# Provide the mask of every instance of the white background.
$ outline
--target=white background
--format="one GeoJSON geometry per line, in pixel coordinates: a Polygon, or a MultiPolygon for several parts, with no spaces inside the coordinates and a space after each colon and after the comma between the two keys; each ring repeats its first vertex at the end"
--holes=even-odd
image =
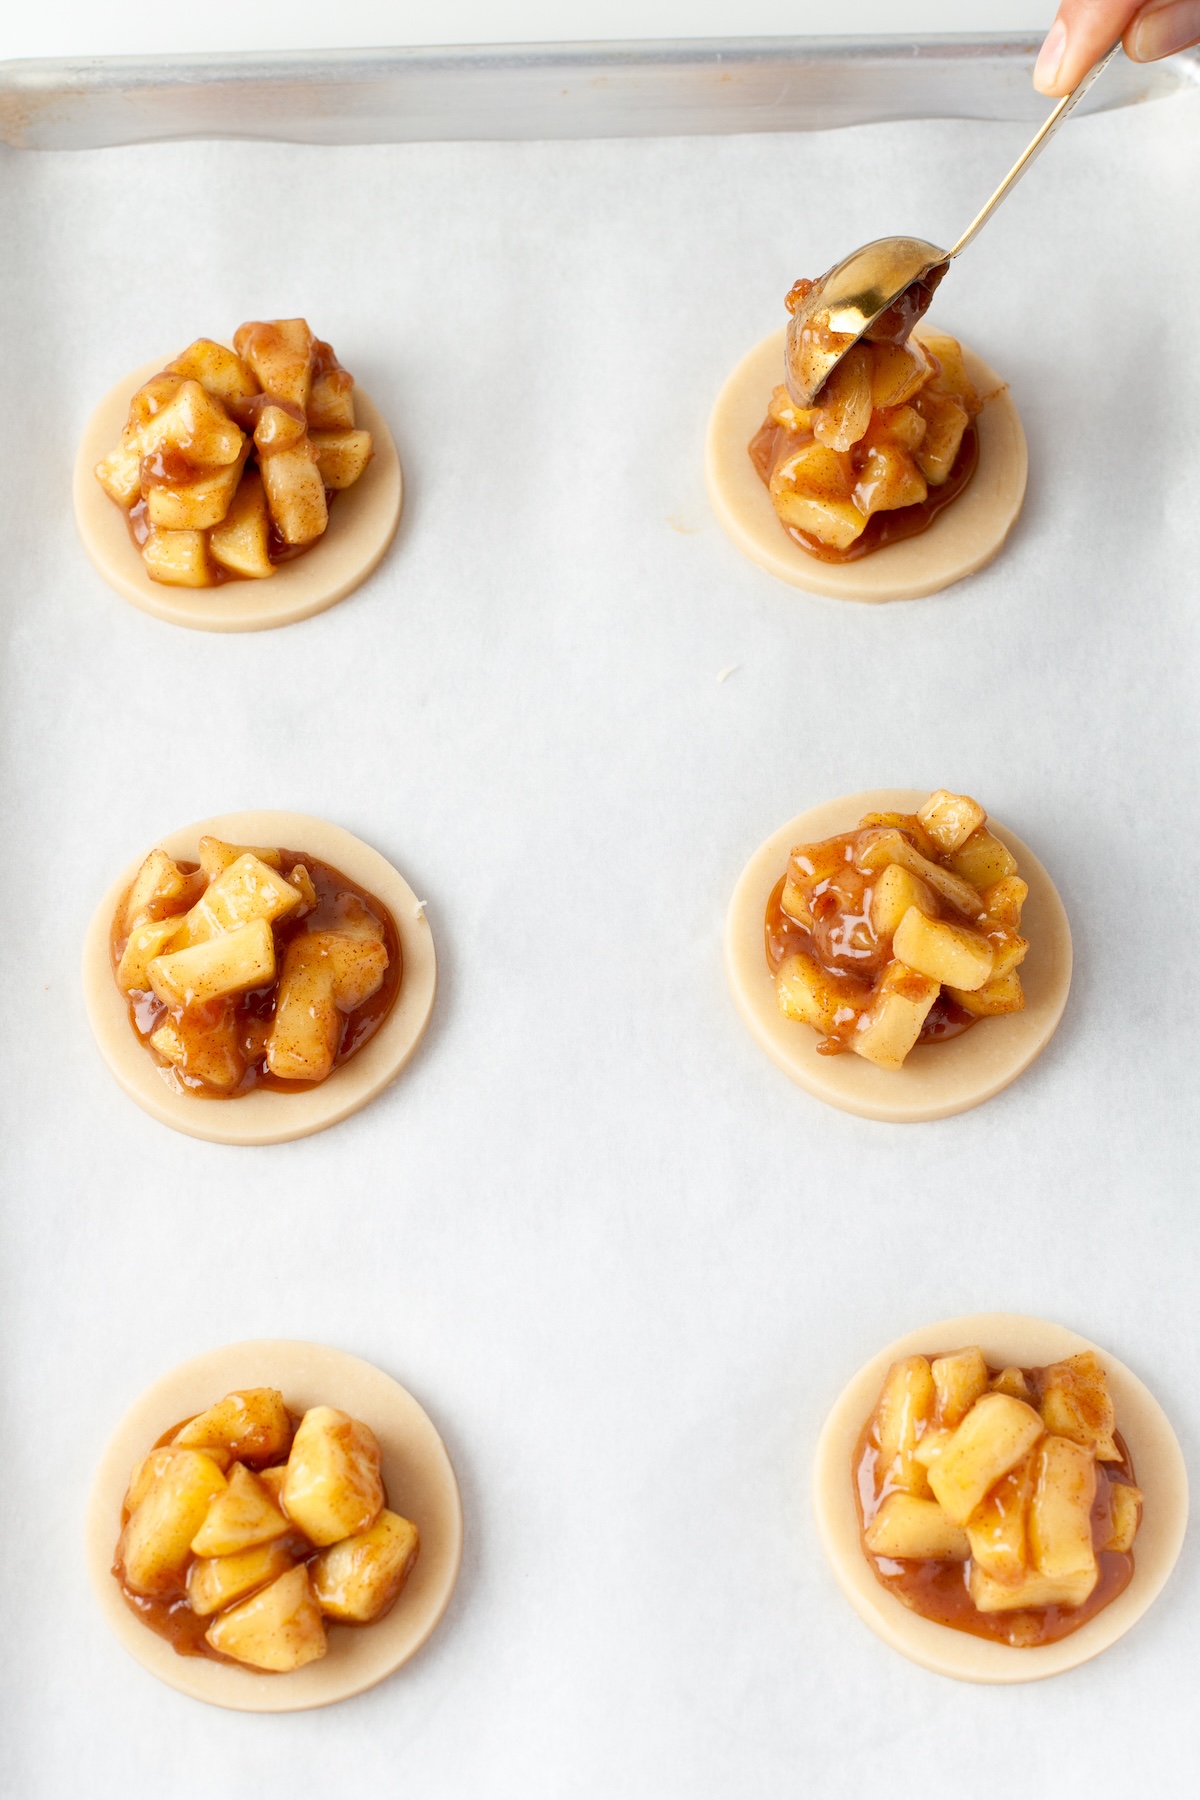
{"type": "Polygon", "coordinates": [[[431,0],[209,0],[193,5],[147,4],[142,0],[50,0],[47,4],[11,7],[0,30],[0,57],[283,48],[673,37],[980,31],[1043,31],[1054,14],[1053,0],[838,0],[835,6],[824,0],[431,0]]]}
{"type": "Polygon", "coordinates": [[[1200,1752],[1195,1546],[1147,1619],[1094,1665],[1034,1688],[975,1690],[926,1675],[878,1643],[839,1597],[814,1536],[806,1486],[816,1431],[845,1379],[882,1344],[923,1321],[993,1306],[1052,1316],[1108,1346],[1152,1385],[1193,1458],[1200,1428],[1194,899],[1199,879],[1195,425],[1200,99],[1073,121],[943,287],[936,314],[1010,378],[1030,437],[1031,491],[1013,540],[990,570],[936,599],[872,609],[805,598],[744,563],[711,520],[699,462],[706,414],[729,368],[778,322],[789,281],[887,229],[952,236],[1024,140],[1021,126],[942,123],[865,128],[825,137],[320,149],[215,143],[0,161],[0,312],[6,337],[2,645],[0,1148],[5,1156],[0,1685],[0,1789],[23,1800],[413,1795],[425,1800],[858,1800],[1184,1793],[1200,1752]],[[329,1712],[262,1720],[203,1709],[152,1681],[110,1638],[88,1595],[78,1543],[89,1476],[118,1414],[164,1368],[213,1344],[267,1334],[321,1338],[367,1357],[409,1385],[444,1433],[463,1486],[468,1538],[461,1587],[436,1637],[398,1679],[329,1712]],[[114,871],[179,822],[246,805],[292,806],[332,817],[387,853],[428,902],[443,978],[431,1033],[405,1076],[365,1113],[320,1137],[258,1153],[201,1145],[157,1127],[119,1093],[89,1038],[75,966],[87,919],[114,871]],[[777,824],[814,802],[881,783],[969,790],[1028,841],[1058,882],[1076,935],[1075,987],[1057,1038],[1021,1082],[975,1113],[921,1128],[876,1126],[820,1107],[768,1064],[736,1020],[720,966],[724,904],[745,858],[777,824]],[[262,637],[208,638],[150,621],[102,587],[73,537],[68,472],[87,412],[123,370],[250,316],[307,311],[392,421],[409,483],[395,552],[361,593],[314,621],[262,637]]]}

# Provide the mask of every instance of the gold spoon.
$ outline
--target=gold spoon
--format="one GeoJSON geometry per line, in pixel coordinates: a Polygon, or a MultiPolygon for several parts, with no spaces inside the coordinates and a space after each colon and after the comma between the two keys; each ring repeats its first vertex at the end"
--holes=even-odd
{"type": "Polygon", "coordinates": [[[875,341],[902,342],[926,309],[949,264],[970,243],[1120,48],[1118,41],[1054,108],[1024,152],[954,246],[948,252],[926,241],[908,237],[884,237],[858,249],[813,284],[797,284],[802,290],[788,325],[785,358],[786,383],[792,399],[801,407],[811,407],[825,381],[850,348],[864,335],[875,341]]]}

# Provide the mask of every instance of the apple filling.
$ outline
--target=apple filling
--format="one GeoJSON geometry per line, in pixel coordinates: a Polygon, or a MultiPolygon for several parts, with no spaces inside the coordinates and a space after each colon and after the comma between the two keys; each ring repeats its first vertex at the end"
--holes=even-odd
{"type": "Polygon", "coordinates": [[[943,1043],[984,1018],[1024,1010],[1025,999],[1018,970],[1029,946],[1018,930],[1028,889],[1009,850],[986,827],[986,813],[972,798],[939,790],[914,814],[867,814],[855,831],[793,849],[785,872],[770,894],[765,919],[766,952],[781,1013],[820,1032],[822,1055],[852,1051],[887,1070],[899,1070],[916,1043],[943,1043]]]}
{"type": "Polygon", "coordinates": [[[134,394],[121,440],[95,468],[96,479],[123,512],[150,579],[175,586],[207,587],[232,579],[269,578],[279,563],[302,553],[325,533],[334,496],[360,479],[374,451],[370,432],[355,428],[354,378],[340,366],[330,346],[316,338],[304,319],[244,323],[234,335],[234,349],[200,338],[134,394]]]}
{"type": "Polygon", "coordinates": [[[1133,1546],[1144,1504],[1126,1448],[1119,1435],[1103,1366],[1091,1350],[1043,1368],[990,1368],[978,1346],[936,1356],[911,1356],[893,1365],[855,1451],[853,1472],[864,1550],[880,1581],[914,1612],[954,1628],[1019,1647],[1050,1643],[1069,1635],[1118,1596],[1133,1576],[1133,1546]]]}
{"type": "MultiPolygon", "coordinates": [[[[748,448],[782,526],[808,553],[827,561],[848,561],[925,530],[941,510],[959,496],[970,480],[979,456],[974,420],[983,405],[965,369],[959,343],[948,335],[924,332],[920,339],[857,342],[833,369],[811,408],[797,407],[784,384],[774,388],[764,423],[748,448]]],[[[801,281],[788,296],[790,311],[811,285],[801,281]]]]}
{"type": "Polygon", "coordinates": [[[385,905],[336,870],[301,851],[235,845],[203,836],[197,865],[172,860],[161,848],[149,853],[119,906],[110,935],[114,979],[128,1003],[131,1025],[172,1086],[200,1095],[229,1098],[262,1086],[285,1090],[314,1086],[360,1049],[384,1021],[399,991],[403,961],[396,927],[385,905]]]}
{"type": "Polygon", "coordinates": [[[308,1409],[297,1423],[277,1389],[258,1388],[232,1393],[165,1436],[133,1470],[125,1498],[113,1572],[131,1609],[180,1653],[236,1662],[258,1670],[287,1673],[327,1654],[326,1622],[368,1625],[384,1617],[397,1600],[419,1555],[418,1526],[388,1509],[378,1443],[368,1426],[327,1404],[308,1409]]]}

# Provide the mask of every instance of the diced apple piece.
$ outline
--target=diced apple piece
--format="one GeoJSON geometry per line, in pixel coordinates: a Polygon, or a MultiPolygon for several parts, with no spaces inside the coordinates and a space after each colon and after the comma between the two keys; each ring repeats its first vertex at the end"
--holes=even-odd
{"type": "Polygon", "coordinates": [[[303,412],[308,405],[312,382],[312,363],[316,340],[304,319],[246,322],[234,335],[234,348],[252,370],[264,391],[276,398],[291,402],[303,412]]]}
{"type": "Polygon", "coordinates": [[[259,384],[251,370],[236,353],[206,337],[195,341],[168,366],[168,371],[199,382],[212,395],[224,402],[246,400],[260,391],[259,384]]]}
{"type": "Polygon", "coordinates": [[[143,459],[159,451],[174,452],[196,468],[214,468],[237,462],[244,453],[245,435],[235,421],[230,418],[220,400],[213,397],[196,380],[184,380],[168,401],[141,426],[139,435],[143,459]]]}
{"type": "Polygon", "coordinates": [[[300,906],[297,911],[297,918],[315,910],[318,904],[318,898],[312,878],[305,865],[297,864],[289,871],[288,878],[291,885],[295,887],[301,896],[300,906]]]}
{"type": "Polygon", "coordinates": [[[892,442],[911,452],[921,443],[927,429],[926,422],[913,406],[905,404],[877,410],[863,442],[871,446],[875,441],[892,442]]]}
{"type": "Polygon", "coordinates": [[[768,484],[772,503],[781,520],[836,548],[846,548],[862,534],[868,520],[854,503],[844,461],[836,452],[812,440],[801,445],[778,463],[768,484]]]}
{"type": "Polygon", "coordinates": [[[1006,878],[1017,875],[1017,859],[999,839],[981,824],[947,858],[948,865],[953,872],[981,891],[1006,878]]]}
{"type": "Polygon", "coordinates": [[[201,1447],[223,1447],[239,1460],[251,1463],[275,1461],[289,1451],[292,1440],[292,1423],[280,1391],[265,1387],[232,1392],[181,1427],[173,1439],[174,1444],[201,1447]]]}
{"type": "Polygon", "coordinates": [[[953,1440],[929,1471],[930,1486],[948,1516],[964,1526],[993,1484],[1018,1463],[1043,1433],[1043,1422],[1032,1407],[1003,1393],[991,1392],[982,1396],[955,1431],[953,1440]]]}
{"type": "Polygon", "coordinates": [[[906,912],[893,937],[893,954],[910,968],[936,981],[969,991],[979,988],[990,978],[993,960],[992,946],[982,934],[942,919],[931,919],[915,905],[906,912]]]}
{"type": "Polygon", "coordinates": [[[306,1411],[292,1443],[282,1495],[285,1512],[315,1545],[326,1546],[369,1529],[384,1505],[384,1492],[380,1473],[381,1455],[378,1442],[368,1427],[336,1408],[321,1406],[306,1411]]]}
{"type": "Polygon", "coordinates": [[[192,1543],[193,1554],[205,1558],[229,1556],[284,1536],[289,1531],[289,1522],[255,1474],[240,1462],[235,1462],[227,1475],[227,1487],[214,1500],[192,1543]]]}
{"type": "Polygon", "coordinates": [[[198,860],[201,869],[210,880],[214,879],[245,855],[249,855],[267,867],[277,871],[281,870],[282,858],[279,851],[268,847],[237,845],[229,843],[207,834],[199,839],[198,860]]]}
{"type": "Polygon", "coordinates": [[[142,429],[161,412],[178,393],[186,378],[164,370],[152,377],[132,396],[124,435],[127,440],[141,442],[142,429]]]}
{"type": "Polygon", "coordinates": [[[126,1585],[134,1592],[148,1596],[166,1594],[181,1586],[191,1554],[190,1543],[202,1524],[210,1503],[226,1486],[224,1474],[213,1459],[200,1450],[188,1450],[170,1457],[123,1528],[117,1554],[124,1571],[126,1585]]]}
{"type": "Polygon", "coordinates": [[[218,564],[235,575],[251,579],[264,579],[275,572],[269,553],[270,514],[261,477],[257,469],[243,471],[239,485],[225,516],[209,533],[210,554],[218,564]]]}
{"type": "Polygon", "coordinates": [[[813,922],[806,889],[790,875],[786,879],[780,898],[780,905],[783,912],[798,923],[809,928],[813,922]]]}
{"type": "Polygon", "coordinates": [[[286,1572],[250,1598],[220,1614],[206,1632],[206,1641],[221,1654],[254,1667],[277,1672],[290,1672],[324,1656],[328,1647],[321,1613],[313,1597],[307,1570],[302,1565],[286,1572]]]}
{"type": "Polygon", "coordinates": [[[198,1081],[223,1092],[230,1092],[239,1086],[245,1074],[246,1060],[240,1045],[235,1009],[227,999],[200,1005],[181,1016],[167,1019],[151,1034],[150,1042],[154,1050],[190,1081],[198,1081]]]}
{"type": "MultiPolygon", "coordinates": [[[[134,1467],[124,1499],[124,1507],[127,1514],[132,1514],[146,1496],[154,1482],[163,1472],[172,1458],[181,1452],[178,1446],[171,1444],[154,1449],[134,1467]]],[[[232,1458],[228,1451],[217,1447],[207,1447],[204,1452],[222,1472],[226,1471],[232,1458]]]]}
{"type": "Polygon", "coordinates": [[[1029,1509],[1029,1540],[1033,1565],[1043,1574],[1057,1578],[1096,1570],[1091,1525],[1091,1513],[1096,1491],[1095,1457],[1091,1450],[1064,1437],[1052,1434],[1043,1437],[1035,1457],[1034,1487],[1029,1509]]]}
{"type": "Polygon", "coordinates": [[[892,937],[905,913],[913,906],[932,917],[938,914],[938,902],[928,882],[895,862],[883,868],[874,884],[870,906],[870,920],[875,935],[882,942],[892,937]]]}
{"type": "Polygon", "coordinates": [[[333,997],[340,1012],[353,1012],[382,988],[389,961],[388,954],[381,938],[373,933],[339,929],[308,934],[305,940],[309,954],[328,962],[333,974],[333,997]]]}
{"type": "Polygon", "coordinates": [[[953,470],[969,420],[969,415],[962,401],[955,397],[936,395],[929,387],[916,396],[914,404],[926,421],[927,429],[920,445],[914,453],[918,466],[931,487],[940,486],[948,480],[953,470]]]}
{"type": "Polygon", "coordinates": [[[809,435],[812,431],[815,408],[800,408],[791,397],[786,385],[781,384],[774,389],[768,407],[768,416],[773,422],[787,431],[797,435],[809,435]]]}
{"type": "Polygon", "coordinates": [[[1139,1488],[1129,1483],[1113,1482],[1110,1489],[1110,1522],[1108,1532],[1100,1549],[1125,1553],[1131,1551],[1140,1522],[1144,1496],[1139,1488]]]}
{"type": "Polygon", "coordinates": [[[217,525],[226,517],[238,486],[244,458],[187,483],[143,482],[147,504],[147,517],[152,528],[163,530],[204,530],[217,525]]]}
{"type": "Polygon", "coordinates": [[[934,1559],[964,1562],[972,1552],[966,1532],[947,1518],[936,1501],[901,1492],[893,1492],[887,1496],[864,1534],[865,1547],[874,1555],[905,1560],[934,1559]]]}
{"type": "Polygon", "coordinates": [[[913,1459],[927,1470],[948,1447],[953,1437],[953,1431],[947,1428],[937,1428],[930,1426],[924,1432],[912,1451],[913,1459]]]}
{"type": "Polygon", "coordinates": [[[922,855],[903,831],[892,826],[873,831],[857,853],[858,866],[865,870],[882,870],[893,862],[922,878],[963,917],[974,920],[982,911],[982,901],[977,889],[938,863],[922,855]]]}
{"type": "Polygon", "coordinates": [[[282,1490],[286,1475],[286,1463],[280,1463],[258,1471],[260,1481],[276,1505],[283,1511],[282,1490]]]}
{"type": "Polygon", "coordinates": [[[182,931],[182,919],[169,916],[163,919],[147,921],[134,927],[130,933],[117,970],[117,981],[123,992],[147,991],[149,987],[148,964],[158,956],[167,952],[182,931]]]}
{"type": "Polygon", "coordinates": [[[1006,927],[990,929],[985,933],[993,949],[993,967],[991,980],[997,980],[1015,971],[1025,959],[1029,948],[1029,941],[1006,927]]]}
{"type": "Polygon", "coordinates": [[[351,430],[355,427],[354,380],[347,370],[337,367],[314,376],[307,408],[307,417],[310,430],[351,430]]]}
{"type": "Polygon", "coordinates": [[[151,989],[169,1007],[193,1008],[211,1000],[269,985],[275,978],[276,965],[273,934],[269,923],[260,917],[210,940],[156,957],[147,967],[151,989]]]}
{"type": "MultiPolygon", "coordinates": [[[[970,796],[953,794],[946,790],[936,790],[918,810],[917,816],[942,855],[951,856],[960,849],[975,832],[984,825],[987,816],[983,808],[970,796]]],[[[980,885],[968,872],[955,870],[975,886],[980,885]]]]}
{"type": "Polygon", "coordinates": [[[141,468],[141,449],[136,437],[130,440],[124,439],[104,458],[94,468],[95,477],[112,500],[124,509],[130,509],[140,496],[141,468]]]}
{"type": "Polygon", "coordinates": [[[267,1064],[271,1072],[284,1079],[323,1080],[332,1068],[342,1037],[341,1015],[355,1010],[376,993],[383,983],[389,959],[372,917],[365,916],[370,931],[339,930],[298,936],[289,944],[277,993],[274,1024],[267,1046],[267,1064]]]}
{"type": "Polygon", "coordinates": [[[977,1017],[1001,1016],[1023,1010],[1026,1003],[1018,969],[1013,969],[1004,975],[991,979],[974,991],[947,985],[948,996],[965,1010],[977,1017]]]}
{"type": "Polygon", "coordinates": [[[329,961],[310,951],[306,935],[293,938],[287,947],[277,991],[274,1020],[266,1050],[267,1069],[279,1079],[317,1081],[325,1079],[333,1068],[342,1035],[342,1018],[334,999],[334,973],[329,961]]]}
{"type": "Polygon", "coordinates": [[[300,903],[301,895],[277,869],[266,864],[251,851],[246,851],[210,882],[204,894],[187,915],[187,942],[193,946],[255,921],[271,924],[289,914],[300,903]]]}
{"type": "Polygon", "coordinates": [[[316,462],[316,453],[307,438],[294,448],[273,453],[262,458],[260,468],[271,516],[280,534],[288,545],[306,545],[320,537],[329,523],[324,484],[316,462]]]}
{"type": "Polygon", "coordinates": [[[857,509],[868,517],[879,511],[894,510],[923,502],[927,496],[926,482],[910,455],[902,446],[881,443],[870,446],[852,496],[857,509]]]}
{"type": "Polygon", "coordinates": [[[200,1616],[208,1616],[227,1608],[288,1571],[295,1565],[289,1546],[277,1540],[231,1555],[196,1559],[190,1566],[187,1581],[188,1600],[193,1612],[200,1616]]]}
{"type": "Polygon", "coordinates": [[[951,1428],[956,1427],[988,1386],[987,1366],[982,1352],[976,1345],[936,1359],[930,1364],[937,1397],[937,1415],[940,1425],[951,1428]]]}
{"type": "Polygon", "coordinates": [[[844,988],[814,959],[803,952],[795,952],[783,958],[775,977],[776,1000],[780,1012],[789,1019],[806,1024],[823,1033],[832,1032],[845,1005],[844,988]]]}
{"type": "Polygon", "coordinates": [[[813,421],[813,430],[817,440],[836,452],[846,452],[864,436],[870,423],[872,410],[872,358],[870,348],[859,343],[849,350],[833,370],[821,389],[813,421]]]}
{"type": "Polygon", "coordinates": [[[322,1612],[334,1618],[361,1623],[373,1622],[388,1612],[402,1590],[419,1552],[418,1526],[385,1508],[366,1531],[342,1540],[322,1551],[310,1565],[314,1592],[322,1612]]]}
{"type": "Polygon", "coordinates": [[[879,1448],[876,1476],[877,1489],[886,1482],[919,1496],[929,1495],[929,1487],[924,1468],[913,1454],[925,1428],[931,1423],[936,1402],[936,1393],[928,1360],[920,1356],[911,1356],[896,1363],[890,1368],[875,1411],[875,1427],[879,1448]]]}
{"type": "Polygon", "coordinates": [[[1014,875],[999,880],[984,888],[981,897],[989,925],[1003,926],[1015,930],[1020,926],[1022,909],[1028,894],[1028,886],[1022,879],[1014,875]]]}
{"type": "Polygon", "coordinates": [[[859,1018],[849,1045],[857,1054],[885,1069],[898,1070],[918,1040],[925,1019],[940,991],[939,982],[915,971],[901,961],[893,960],[884,970],[871,1005],[859,1018]]]}
{"type": "Polygon", "coordinates": [[[170,908],[170,903],[181,898],[187,891],[189,878],[161,848],[155,848],[143,861],[123,901],[121,915],[122,931],[127,932],[145,917],[158,917],[170,908]]]}
{"type": "Polygon", "coordinates": [[[991,1390],[1007,1394],[1015,1398],[1028,1401],[1032,1398],[1029,1385],[1022,1370],[1014,1365],[1003,1368],[990,1382],[989,1386],[991,1390]]]}
{"type": "Polygon", "coordinates": [[[316,453],[318,469],[325,488],[343,490],[355,484],[364,472],[373,455],[373,441],[370,432],[364,430],[322,431],[313,430],[309,439],[316,453]]]}
{"type": "Polygon", "coordinates": [[[996,1482],[970,1517],[966,1529],[973,1561],[995,1580],[1010,1583],[1022,1580],[1028,1565],[1028,1514],[1034,1483],[1036,1452],[1030,1452],[996,1482]]]}
{"type": "Polygon", "coordinates": [[[1040,1408],[1047,1430],[1095,1451],[1101,1461],[1121,1461],[1121,1454],[1114,1441],[1115,1412],[1103,1368],[1094,1352],[1088,1351],[1047,1367],[1044,1373],[1040,1408]]]}
{"type": "Polygon", "coordinates": [[[162,530],[151,528],[141,548],[141,553],[149,578],[162,584],[196,588],[214,585],[214,575],[208,554],[206,534],[199,530],[162,530]]]}
{"type": "Polygon", "coordinates": [[[261,457],[296,448],[307,439],[307,425],[304,415],[291,405],[269,404],[260,410],[254,433],[254,444],[261,457]]]}
{"type": "Polygon", "coordinates": [[[1051,1606],[1077,1607],[1088,1598],[1098,1578],[1098,1570],[1055,1578],[1031,1569],[1017,1582],[1007,1584],[992,1577],[977,1563],[973,1562],[969,1576],[969,1592],[977,1609],[984,1613],[1030,1609],[1051,1606]]]}
{"type": "Polygon", "coordinates": [[[910,840],[910,848],[914,847],[924,857],[931,859],[936,856],[936,847],[915,815],[883,812],[865,814],[860,821],[860,829],[895,828],[910,840]]]}
{"type": "Polygon", "coordinates": [[[957,340],[944,333],[924,330],[922,336],[925,348],[936,360],[939,366],[928,385],[936,391],[953,395],[964,401],[968,413],[973,415],[980,410],[976,389],[967,374],[961,348],[957,340]]]}
{"type": "Polygon", "coordinates": [[[910,337],[904,344],[871,344],[870,384],[872,404],[877,409],[897,407],[907,402],[928,382],[936,369],[921,341],[910,337]]]}

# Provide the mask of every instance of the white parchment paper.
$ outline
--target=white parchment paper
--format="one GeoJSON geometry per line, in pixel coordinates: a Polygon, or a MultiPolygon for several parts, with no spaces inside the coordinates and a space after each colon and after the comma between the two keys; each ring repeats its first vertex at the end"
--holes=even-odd
{"type": "Polygon", "coordinates": [[[0,1578],[4,1790],[24,1799],[415,1794],[433,1800],[898,1796],[1179,1792],[1196,1757],[1197,1568],[1190,1546],[1163,1600],[1118,1648],[1071,1676],[1022,1690],[970,1689],[921,1673],[878,1643],[840,1599],[814,1537],[807,1482],[818,1425],[849,1374],[901,1330],[963,1311],[999,1307],[1053,1316],[1109,1347],[1151,1383],[1191,1455],[1197,1440],[1197,767],[1200,100],[1072,122],[943,286],[934,315],[1010,377],[1031,443],[1026,512],[1000,561],[942,597],[875,609],[804,597],[743,562],[709,516],[700,460],[706,414],[728,369],[781,319],[787,285],[883,231],[953,239],[1024,141],[1020,125],[914,124],[817,137],[327,150],[216,144],[5,158],[0,168],[4,695],[3,802],[4,1404],[0,1578]],[[118,1415],[160,1371],[213,1343],[273,1334],[322,1339],[371,1359],[409,1385],[443,1431],[464,1488],[468,1554],[452,1611],[419,1659],[378,1691],[323,1713],[276,1719],[219,1714],[158,1686],[110,1640],[85,1588],[79,1523],[92,1468],[118,1415]],[[160,1129],[119,1093],[88,1036],[76,967],[86,919],[115,869],[180,822],[258,804],[323,813],[377,845],[427,899],[443,976],[433,1028],[410,1071],[370,1110],[323,1136],[260,1153],[210,1147],[160,1129]],[[1033,1071],[988,1106],[937,1125],[889,1128],[825,1110],[770,1067],[739,1024],[723,984],[724,903],[749,852],[801,807],[863,787],[911,784],[968,790],[1031,844],[1055,876],[1075,929],[1076,981],[1064,1025],[1033,1071]],[[247,318],[304,312],[392,420],[409,495],[395,551],[360,594],[308,624],[242,639],[191,634],[147,619],[104,588],[73,537],[68,471],[89,408],[124,370],[247,318]]]}

